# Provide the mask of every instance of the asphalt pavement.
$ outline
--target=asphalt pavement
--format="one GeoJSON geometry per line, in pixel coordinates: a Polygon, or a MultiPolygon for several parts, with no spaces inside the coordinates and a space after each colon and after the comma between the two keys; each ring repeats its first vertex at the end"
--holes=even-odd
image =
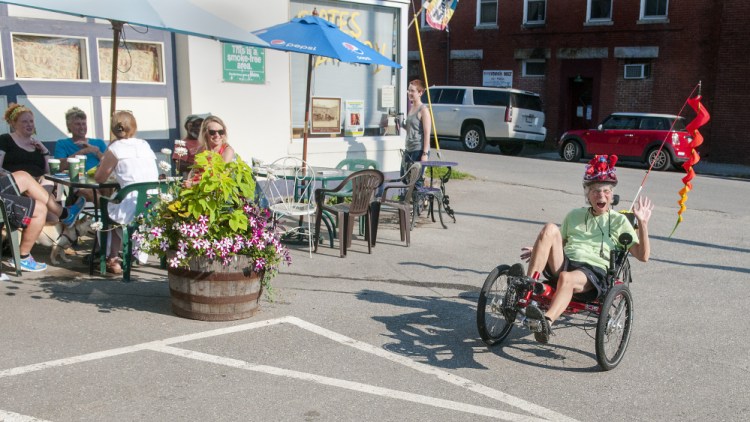
{"type": "MultiPolygon", "coordinates": [[[[290,245],[294,261],[273,280],[274,300],[263,299],[260,312],[247,320],[215,323],[187,320],[171,314],[166,274],[154,261],[135,270],[132,283],[122,283],[116,276],[89,276],[81,258],[90,244],[83,243],[70,264],[0,282],[0,339],[4,358],[0,364],[0,420],[96,421],[105,420],[302,420],[306,421],[351,420],[614,420],[745,420],[750,412],[750,349],[742,334],[749,329],[744,313],[750,250],[746,195],[749,169],[703,163],[681,227],[672,237],[680,172],[653,174],[646,193],[658,204],[651,224],[652,258],[648,264],[634,263],[636,327],[623,363],[613,371],[601,372],[596,364],[592,326],[582,321],[566,320],[557,325],[550,346],[538,345],[529,333],[517,327],[503,345],[488,350],[479,340],[476,328],[476,300],[486,275],[498,264],[517,262],[520,247],[530,244],[543,222],[561,220],[566,211],[584,201],[579,185],[584,164],[563,163],[548,151],[520,157],[466,153],[446,147],[441,154],[475,178],[450,181],[446,187],[457,221],[446,220],[447,230],[423,216],[417,223],[410,248],[400,241],[395,216],[383,214],[376,247],[370,255],[362,238],[356,238],[347,257],[340,259],[338,249],[322,245],[312,259],[303,245],[290,245]]],[[[643,168],[627,165],[619,168],[620,192],[628,199],[643,178],[643,168]]],[[[50,250],[37,246],[33,255],[42,262],[50,250]]]]}

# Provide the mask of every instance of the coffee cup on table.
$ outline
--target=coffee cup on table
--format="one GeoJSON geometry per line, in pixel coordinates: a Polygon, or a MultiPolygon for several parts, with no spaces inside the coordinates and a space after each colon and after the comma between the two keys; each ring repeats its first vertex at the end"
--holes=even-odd
{"type": "Polygon", "coordinates": [[[55,174],[60,172],[60,160],[58,159],[49,159],[48,162],[50,174],[55,174]]]}
{"type": "Polygon", "coordinates": [[[70,179],[71,181],[76,182],[80,180],[79,176],[80,172],[80,166],[81,164],[79,158],[69,158],[68,163],[70,179]]]}
{"type": "Polygon", "coordinates": [[[85,155],[78,155],[74,156],[79,160],[79,176],[80,180],[85,178],[86,168],[86,162],[87,156],[85,155]]]}

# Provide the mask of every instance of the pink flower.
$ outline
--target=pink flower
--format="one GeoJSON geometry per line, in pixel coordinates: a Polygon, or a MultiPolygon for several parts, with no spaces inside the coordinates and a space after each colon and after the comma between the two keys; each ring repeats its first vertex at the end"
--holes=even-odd
{"type": "Polygon", "coordinates": [[[255,262],[254,269],[257,271],[263,270],[265,268],[266,262],[264,258],[259,258],[255,260],[255,262]]]}

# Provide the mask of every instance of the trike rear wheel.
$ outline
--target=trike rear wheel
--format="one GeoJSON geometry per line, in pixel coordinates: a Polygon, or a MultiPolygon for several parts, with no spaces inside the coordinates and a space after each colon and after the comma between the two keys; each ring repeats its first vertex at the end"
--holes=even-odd
{"type": "Polygon", "coordinates": [[[633,299],[627,284],[620,284],[614,286],[607,294],[599,316],[596,334],[596,356],[600,367],[606,371],[613,369],[619,364],[625,354],[632,328],[633,320],[633,299]]]}
{"type": "Polygon", "coordinates": [[[516,299],[516,288],[509,289],[508,273],[510,268],[508,265],[502,265],[495,268],[487,277],[480,293],[477,309],[477,325],[480,336],[486,345],[491,346],[502,341],[509,335],[516,317],[515,303],[516,299]],[[510,307],[505,305],[511,303],[510,307]]]}

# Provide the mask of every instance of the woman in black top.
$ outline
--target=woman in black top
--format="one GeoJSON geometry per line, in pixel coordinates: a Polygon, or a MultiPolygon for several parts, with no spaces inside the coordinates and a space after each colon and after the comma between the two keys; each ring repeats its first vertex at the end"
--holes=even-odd
{"type": "Polygon", "coordinates": [[[34,137],[35,129],[33,112],[25,106],[17,104],[11,104],[5,112],[4,116],[11,129],[11,133],[0,135],[0,166],[11,172],[18,171],[26,171],[33,177],[39,180],[44,174],[48,173],[49,150],[38,140],[34,137]]]}

